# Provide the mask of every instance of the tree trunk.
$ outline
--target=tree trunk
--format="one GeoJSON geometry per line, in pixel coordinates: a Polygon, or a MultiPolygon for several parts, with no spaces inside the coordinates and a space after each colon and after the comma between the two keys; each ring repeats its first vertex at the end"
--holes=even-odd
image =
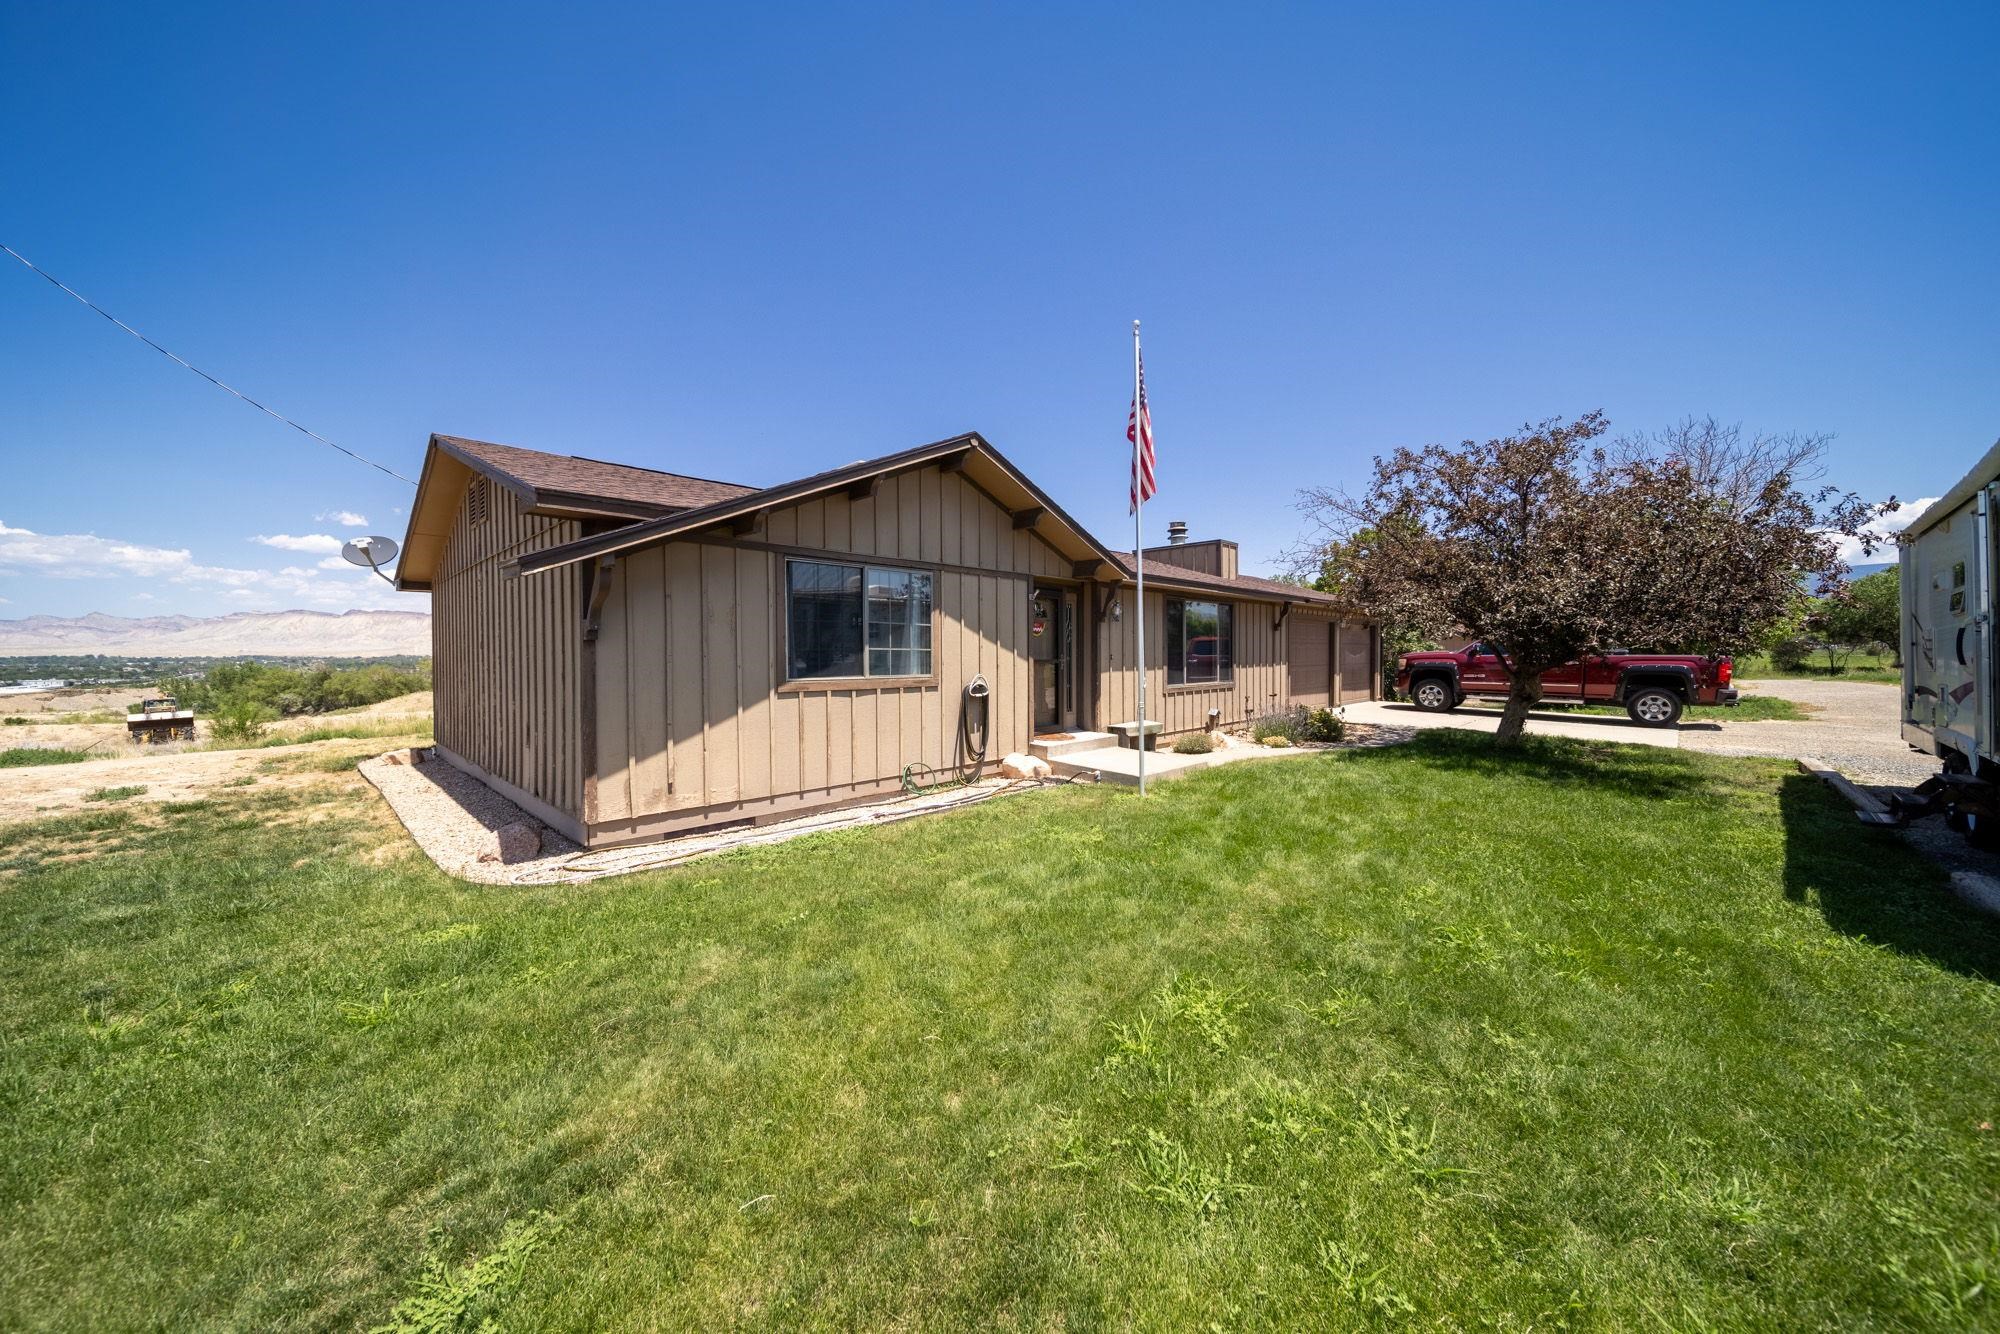
{"type": "Polygon", "coordinates": [[[1509,694],[1496,734],[1496,743],[1503,746],[1517,743],[1522,735],[1528,712],[1541,697],[1541,679],[1539,673],[1531,675],[1518,673],[1511,677],[1509,694]]]}

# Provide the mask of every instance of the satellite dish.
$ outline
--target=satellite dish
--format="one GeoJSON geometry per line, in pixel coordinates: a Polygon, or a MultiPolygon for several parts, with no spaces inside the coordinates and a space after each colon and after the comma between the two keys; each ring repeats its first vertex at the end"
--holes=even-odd
{"type": "Polygon", "coordinates": [[[341,553],[343,558],[352,564],[370,569],[386,580],[394,583],[380,568],[397,557],[398,543],[385,536],[365,536],[344,543],[341,553]]]}

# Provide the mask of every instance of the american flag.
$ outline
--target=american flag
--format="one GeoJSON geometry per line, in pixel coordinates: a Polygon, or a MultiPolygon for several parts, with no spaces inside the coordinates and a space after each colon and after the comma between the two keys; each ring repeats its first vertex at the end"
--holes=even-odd
{"type": "Polygon", "coordinates": [[[1135,512],[1140,504],[1156,495],[1156,460],[1150,410],[1146,394],[1142,358],[1138,367],[1137,393],[1128,422],[1127,440],[1138,445],[1134,462],[1131,489],[1131,512],[1135,512]]]}

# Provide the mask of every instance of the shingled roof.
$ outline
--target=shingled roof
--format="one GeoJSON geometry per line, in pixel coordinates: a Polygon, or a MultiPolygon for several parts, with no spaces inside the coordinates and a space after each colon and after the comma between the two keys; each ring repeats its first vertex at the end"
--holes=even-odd
{"type": "MultiPolygon", "coordinates": [[[[1345,606],[1339,598],[1314,589],[1254,576],[1220,576],[1152,560],[1146,566],[1148,585],[1186,587],[1259,599],[1338,607],[1345,606]]],[[[1134,578],[1133,554],[1127,550],[1116,553],[1126,579],[1134,578]]]]}
{"type": "Polygon", "coordinates": [[[587,458],[541,452],[514,446],[437,434],[433,442],[472,467],[508,485],[528,508],[614,514],[646,518],[699,508],[753,493],[758,488],[587,458]]]}

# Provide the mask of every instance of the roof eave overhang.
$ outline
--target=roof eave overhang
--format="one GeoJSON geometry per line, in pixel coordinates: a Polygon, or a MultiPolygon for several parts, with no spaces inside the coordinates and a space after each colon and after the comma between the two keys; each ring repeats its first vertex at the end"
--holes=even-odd
{"type": "Polygon", "coordinates": [[[428,443],[396,568],[395,587],[400,591],[428,591],[440,565],[461,490],[474,469],[459,452],[446,449],[434,433],[428,443]]]}
{"type": "MultiPolygon", "coordinates": [[[[1242,600],[1290,604],[1314,607],[1355,615],[1362,615],[1357,609],[1324,596],[1316,596],[1313,590],[1300,589],[1295,593],[1272,589],[1256,589],[1239,586],[1228,586],[1178,578],[1164,570],[1174,568],[1156,564],[1147,566],[1146,577],[1148,586],[1203,593],[1242,600]]],[[[1123,586],[1136,586],[1136,580],[1131,570],[1121,565],[1117,581],[1123,586]]]]}
{"type": "Polygon", "coordinates": [[[1077,563],[1093,562],[1108,582],[1117,572],[1116,559],[1018,469],[975,432],[766,489],[726,501],[649,520],[631,526],[522,555],[513,565],[523,574],[531,574],[601,556],[621,553],[696,535],[758,512],[802,502],[877,478],[957,460],[971,482],[991,496],[998,480],[1018,489],[1030,505],[1009,505],[1006,497],[994,497],[999,504],[1022,513],[1037,511],[1028,526],[1038,538],[1077,563]]]}

